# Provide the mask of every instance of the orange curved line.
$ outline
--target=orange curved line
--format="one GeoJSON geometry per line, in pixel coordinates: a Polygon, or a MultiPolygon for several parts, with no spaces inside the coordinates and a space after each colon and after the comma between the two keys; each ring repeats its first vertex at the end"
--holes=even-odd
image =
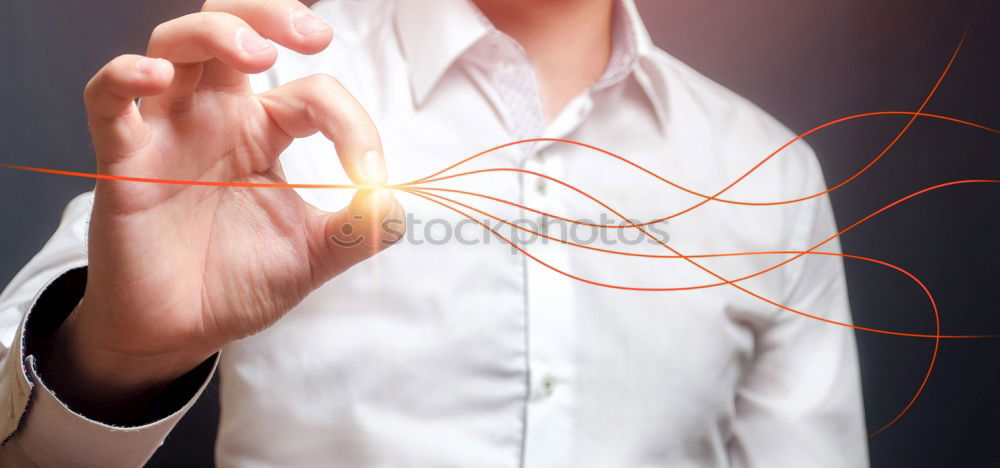
{"type": "Polygon", "coordinates": [[[10,164],[0,163],[0,167],[32,172],[102,180],[107,180],[176,185],[223,187],[266,188],[278,188],[287,189],[291,188],[312,189],[352,189],[365,188],[365,186],[359,185],[304,184],[272,183],[255,183],[208,181],[177,179],[149,178],[124,176],[119,176],[104,174],[69,171],[10,164]]]}
{"type": "MultiPolygon", "coordinates": [[[[637,224],[632,223],[616,211],[586,192],[572,185],[555,178],[525,170],[518,170],[538,175],[570,189],[582,195],[613,213],[624,220],[628,227],[638,229],[646,236],[677,255],[677,258],[682,258],[722,281],[718,283],[682,288],[638,288],[626,287],[604,283],[594,283],[595,285],[621,289],[644,291],[667,291],[696,289],[720,286],[724,284],[732,284],[729,280],[719,276],[692,260],[690,256],[682,255],[658,239],[651,235],[637,224]]],[[[811,251],[846,233],[875,216],[909,199],[930,191],[953,185],[976,183],[1000,183],[1000,180],[961,180],[940,184],[926,188],[901,198],[875,211],[810,248],[811,251]]],[[[439,191],[466,194],[503,202],[510,205],[535,212],[539,211],[523,205],[486,195],[451,189],[428,187],[402,189],[409,192],[418,191],[439,191]]],[[[755,274],[750,277],[767,273],[797,259],[801,255],[797,255],[785,260],[755,274]]],[[[739,289],[776,306],[782,306],[735,285],[739,289]]],[[[841,322],[831,321],[817,317],[812,317],[834,324],[850,326],[841,322]]],[[[932,337],[932,335],[923,335],[903,334],[907,336],[932,337]]],[[[801,313],[798,311],[787,309],[792,312],[801,313]]],[[[874,330],[869,331],[883,332],[874,330]]]]}
{"type": "MultiPolygon", "coordinates": [[[[568,140],[556,139],[544,139],[526,140],[505,144],[469,157],[430,176],[403,185],[408,186],[425,182],[434,177],[478,157],[501,148],[530,141],[551,141],[577,144],[609,155],[632,165],[670,185],[704,199],[700,202],[672,216],[677,216],[691,211],[713,200],[720,200],[716,198],[739,183],[777,154],[792,144],[818,128],[816,128],[807,133],[797,136],[763,159],[752,168],[713,196],[710,197],[678,185],[647,170],[618,155],[594,146],[568,140]]],[[[869,169],[889,151],[901,138],[921,113],[935,93],[952,66],[967,37],[967,30],[963,35],[942,72],[939,76],[934,85],[917,110],[910,118],[906,124],[880,153],[864,167],[853,175],[835,186],[819,193],[793,200],[785,201],[786,204],[811,199],[840,188],[853,180],[869,169]]],[[[663,221],[670,218],[664,218],[650,222],[645,225],[663,221]]]]}
{"type": "MultiPolygon", "coordinates": [[[[713,197],[696,192],[673,182],[624,157],[598,147],[572,140],[541,138],[513,142],[503,146],[536,141],[551,141],[580,146],[606,154],[638,169],[665,183],[697,196],[704,198],[703,202],[658,219],[638,224],[640,226],[646,226],[669,220],[692,211],[708,201],[714,201],[731,204],[750,206],[770,206],[787,204],[803,201],[829,193],[844,185],[843,182],[837,186],[807,197],[773,202],[746,202],[713,197]]],[[[771,154],[742,177],[747,176],[770,158],[781,152],[785,148],[799,139],[823,128],[839,123],[859,118],[884,115],[907,115],[934,118],[953,122],[969,126],[1000,135],[1000,130],[965,120],[941,115],[907,111],[880,111],[853,115],[834,120],[803,133],[771,154]]],[[[420,179],[420,182],[412,182],[398,185],[398,187],[408,187],[482,173],[501,172],[525,172],[518,168],[487,168],[468,171],[441,177],[420,179]]],[[[612,229],[619,229],[632,227],[620,225],[603,225],[573,220],[548,213],[528,209],[538,214],[584,226],[612,229]]],[[[874,158],[861,172],[867,171],[879,158],[874,158]]],[[[738,180],[722,191],[727,190],[740,181],[738,180]]],[[[528,174],[536,174],[529,170],[528,174]]]]}
{"type": "MultiPolygon", "coordinates": [[[[1000,135],[1000,130],[972,122],[942,115],[908,111],[878,111],[847,116],[820,125],[798,136],[773,152],[742,176],[714,196],[705,195],[673,182],[626,158],[599,147],[572,140],[547,138],[540,138],[516,141],[490,149],[475,156],[479,156],[506,147],[518,144],[542,141],[549,141],[579,146],[599,152],[619,160],[667,184],[690,194],[703,198],[704,200],[688,208],[655,220],[639,224],[639,226],[645,226],[672,219],[694,210],[709,201],[748,206],[770,206],[794,203],[807,200],[821,196],[843,187],[847,181],[815,194],[794,199],[772,202],[747,202],[717,197],[737,184],[770,159],[798,140],[821,129],[843,122],[866,117],[886,115],[907,115],[940,119],[969,126],[1000,135]]],[[[510,171],[520,171],[516,168],[487,168],[438,177],[428,177],[397,185],[401,188],[483,173],[510,171]]],[[[614,229],[626,228],[631,226],[611,225],[601,225],[571,220],[550,214],[545,214],[550,217],[586,226],[614,229]]],[[[852,180],[872,167],[885,153],[884,152],[874,158],[861,170],[849,179],[852,180]]]]}
{"type": "MultiPolygon", "coordinates": [[[[922,379],[915,393],[898,413],[888,422],[867,436],[871,438],[886,430],[901,419],[912,407],[920,397],[934,369],[942,338],[980,338],[997,337],[997,335],[965,336],[940,335],[940,313],[936,302],[932,294],[923,282],[910,272],[896,265],[881,260],[855,255],[831,252],[803,251],[766,251],[764,252],[746,252],[692,256],[687,257],[708,257],[780,254],[815,255],[824,255],[855,259],[871,262],[892,268],[904,274],[920,286],[931,303],[935,321],[935,335],[931,336],[934,340],[934,345],[930,361],[922,379]]],[[[517,246],[509,239],[462,211],[437,200],[431,197],[448,198],[434,194],[421,192],[415,189],[403,189],[408,192],[452,210],[484,227],[510,245],[537,262],[556,272],[572,277],[574,277],[536,258],[517,246]]],[[[874,330],[849,324],[844,324],[852,328],[870,331],[874,330]]],[[[811,318],[819,319],[818,317],[807,315],[811,318]]],[[[502,221],[508,224],[518,227],[506,221],[502,221]]],[[[571,243],[569,244],[581,246],[579,244],[571,243]]]]}
{"type": "MultiPolygon", "coordinates": [[[[636,167],[677,188],[703,198],[701,202],[670,217],[642,224],[635,224],[603,202],[570,185],[544,175],[522,170],[519,172],[530,173],[555,181],[576,191],[623,219],[629,225],[613,227],[638,229],[646,236],[694,266],[721,280],[717,285],[727,284],[769,304],[794,313],[825,322],[871,332],[902,336],[935,338],[935,347],[930,366],[916,394],[895,418],[871,435],[880,433],[897,421],[914,403],[926,384],[934,365],[940,339],[951,338],[996,337],[992,335],[960,335],[948,336],[940,335],[940,325],[937,307],[929,291],[917,278],[900,268],[882,261],[854,256],[813,251],[817,248],[889,208],[908,199],[934,189],[965,183],[998,183],[998,180],[968,180],[951,182],[927,188],[903,198],[871,214],[806,251],[796,252],[794,257],[753,275],[759,275],[775,269],[805,255],[820,255],[827,254],[863,259],[894,268],[906,274],[919,284],[930,298],[935,311],[937,333],[933,335],[903,333],[856,326],[811,315],[785,306],[758,295],[736,284],[738,280],[728,280],[692,259],[708,256],[686,256],[654,237],[641,227],[681,215],[699,207],[710,201],[757,206],[793,203],[817,197],[838,189],[849,183],[869,169],[897,143],[918,117],[923,116],[939,118],[965,124],[996,133],[1000,132],[987,127],[956,119],[922,112],[948,72],[965,40],[964,34],[950,60],[935,84],[916,112],[888,112],[861,114],[832,121],[798,136],[758,163],[746,173],[713,196],[704,195],[673,183],[624,158],[596,147],[569,140],[547,139],[524,140],[503,145],[466,159],[429,177],[411,183],[392,185],[386,188],[400,189],[455,211],[480,224],[532,259],[553,270],[575,279],[591,284],[621,289],[642,290],[657,290],[661,289],[619,287],[586,280],[561,271],[538,259],[514,244],[491,228],[462,212],[431,197],[425,190],[444,190],[432,188],[411,189],[410,186],[453,177],[433,178],[476,157],[501,148],[521,143],[549,140],[580,145],[608,154],[636,167]],[[785,148],[806,135],[830,125],[859,117],[891,114],[912,115],[906,124],[883,150],[862,169],[847,179],[823,192],[792,200],[762,203],[727,200],[718,197],[740,182],[785,148]]],[[[4,167],[29,171],[97,179],[199,186],[269,188],[328,188],[353,189],[370,187],[354,185],[299,184],[221,182],[130,177],[56,170],[6,164],[0,164],[4,167]]],[[[721,256],[768,253],[745,253],[715,254],[721,256]]]]}
{"type": "MultiPolygon", "coordinates": [[[[255,183],[136,177],[61,170],[5,163],[0,163],[0,167],[24,171],[92,179],[175,185],[222,187],[287,189],[368,189],[377,187],[361,184],[316,184],[294,183],[255,183]]],[[[691,211],[707,201],[716,201],[724,203],[753,206],[765,206],[785,204],[808,200],[832,191],[832,189],[811,196],[798,199],[775,202],[743,202],[708,196],[679,185],[624,157],[598,147],[573,140],[545,138],[537,138],[512,142],[489,149],[474,156],[480,156],[499,149],[519,144],[541,141],[551,141],[580,146],[609,155],[683,191],[705,198],[703,202],[660,219],[639,224],[644,226],[671,219],[691,211]]],[[[832,125],[859,118],[883,115],[908,115],[933,118],[954,122],[994,133],[1000,134],[1000,130],[965,120],[941,115],[906,111],[881,111],[853,115],[833,120],[802,134],[774,152],[743,176],[744,177],[795,141],[818,130],[832,125]]],[[[515,168],[491,168],[471,171],[435,178],[430,176],[406,183],[381,185],[377,188],[399,189],[425,183],[450,179],[480,173],[519,170],[515,168]]],[[[612,228],[625,228],[630,226],[609,225],[605,226],[566,219],[550,214],[539,212],[553,218],[593,227],[612,228]]]]}
{"type": "MultiPolygon", "coordinates": [[[[568,241],[526,228],[520,225],[459,201],[430,191],[455,192],[504,202],[512,206],[523,209],[531,209],[520,204],[482,194],[449,189],[441,189],[433,188],[408,188],[403,190],[408,192],[415,191],[452,203],[490,218],[498,222],[527,233],[566,245],[588,250],[616,255],[660,259],[680,259],[684,257],[676,255],[666,255],[648,254],[601,248],[568,241]]],[[[795,254],[802,251],[761,251],[757,252],[724,253],[706,254],[687,254],[687,258],[712,258],[748,255],[770,255],[795,254]]],[[[733,280],[740,281],[751,278],[761,273],[752,275],[733,280]]],[[[718,283],[706,286],[709,287],[718,286],[726,283],[718,283]]],[[[544,212],[536,212],[544,215],[544,212]]]]}
{"type": "MultiPolygon", "coordinates": [[[[691,286],[664,288],[635,287],[598,282],[577,276],[552,266],[516,245],[494,229],[476,219],[471,219],[505,241],[517,250],[531,259],[560,274],[588,284],[615,289],[648,292],[664,292],[712,288],[728,284],[761,300],[772,305],[803,316],[831,324],[875,333],[920,338],[947,338],[951,339],[974,338],[994,338],[1000,335],[936,335],[909,333],[859,326],[820,317],[790,308],[760,296],[733,283],[768,273],[789,263],[833,240],[875,216],[911,198],[930,191],[953,185],[972,183],[1000,183],[1000,180],[970,180],[966,181],[955,181],[926,188],[902,198],[883,207],[815,245],[805,251],[763,270],[738,279],[728,280],[690,259],[712,257],[712,255],[697,257],[681,254],[636,225],[630,225],[643,232],[646,236],[675,254],[672,258],[683,259],[722,281],[718,283],[691,286]]],[[[626,218],[598,200],[574,187],[570,187],[611,211],[622,219],[626,218]]],[[[427,198],[426,188],[408,188],[403,191],[427,198]]],[[[471,218],[468,214],[435,200],[430,200],[464,216],[471,218]]],[[[721,253],[714,256],[727,256],[721,253]]],[[[555,180],[559,183],[569,185],[563,182],[555,180]]]]}
{"type": "MultiPolygon", "coordinates": [[[[524,144],[540,142],[550,142],[574,145],[598,152],[619,160],[675,188],[698,197],[725,203],[759,206],[765,206],[792,203],[799,200],[790,200],[775,202],[745,202],[720,198],[703,194],[676,183],[659,175],[621,155],[597,146],[570,139],[552,138],[532,138],[514,141],[493,147],[476,154],[431,175],[399,185],[410,186],[450,179],[463,175],[474,174],[481,171],[473,171],[445,176],[440,175],[471,160],[508,147],[524,144]]],[[[938,114],[910,111],[875,111],[845,116],[826,122],[796,136],[776,149],[741,177],[741,179],[751,174],[761,165],[780,153],[796,142],[818,131],[834,125],[857,119],[878,116],[906,115],[944,120],[972,127],[992,133],[1000,134],[1000,130],[988,126],[965,120],[938,114]]],[[[824,192],[811,196],[815,197],[827,193],[824,192]]]]}
{"type": "MultiPolygon", "coordinates": [[[[298,189],[366,189],[375,187],[358,184],[251,183],[138,177],[113,175],[62,170],[4,163],[0,163],[0,167],[31,172],[93,179],[176,185],[253,188],[298,189]]],[[[915,115],[941,119],[966,125],[999,134],[1000,130],[960,119],[941,115],[900,111],[882,111],[849,116],[829,122],[799,136],[804,136],[820,128],[856,118],[878,115],[915,115]]],[[[548,140],[583,146],[610,155],[647,173],[669,184],[682,188],[674,183],[625,158],[598,147],[571,140],[533,139],[508,143],[497,148],[533,141],[548,140]]],[[[541,174],[516,168],[489,168],[455,174],[434,179],[424,178],[427,182],[445,180],[479,173],[513,171],[537,175],[541,174]]],[[[561,217],[550,213],[522,207],[527,210],[555,219],[591,227],[610,228],[628,228],[632,226],[616,225],[599,225],[561,217]]],[[[802,199],[762,203],[736,201],[714,198],[715,201],[734,204],[762,206],[792,203],[802,199]]],[[[654,221],[638,224],[644,226],[671,219],[694,209],[694,207],[684,210],[654,221]]],[[[389,184],[378,187],[393,189],[405,188],[416,184],[416,183],[389,184]]],[[[483,194],[455,191],[459,193],[485,197],[503,203],[509,203],[504,200],[483,194]]],[[[713,198],[706,195],[697,194],[702,197],[713,198]]],[[[495,150],[495,148],[480,154],[495,150]]]]}

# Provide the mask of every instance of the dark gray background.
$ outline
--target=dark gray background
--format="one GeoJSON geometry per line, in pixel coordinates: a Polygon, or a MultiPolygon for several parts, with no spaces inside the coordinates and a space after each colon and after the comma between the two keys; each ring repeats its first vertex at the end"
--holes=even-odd
{"type": "MultiPolygon", "coordinates": [[[[971,25],[968,42],[928,110],[1000,128],[1000,32],[1000,11],[988,1],[868,0],[757,0],[753,2],[639,0],[648,26],[658,45],[718,81],[757,102],[798,132],[843,115],[880,110],[914,110],[925,96],[966,27],[971,25]]],[[[140,52],[154,24],[197,9],[198,1],[72,0],[9,0],[0,10],[0,161],[89,172],[94,169],[80,96],[84,83],[100,65],[119,53],[140,52]]],[[[935,294],[941,308],[943,331],[954,334],[1000,333],[1000,217],[1000,187],[979,185],[945,189],[916,199],[877,218],[843,238],[844,252],[874,257],[898,264],[921,278],[935,294]]],[[[897,425],[870,441],[872,466],[1000,466],[996,444],[1000,430],[1000,340],[944,341],[934,373],[921,399],[897,425]]],[[[843,226],[900,197],[927,186],[956,179],[1000,178],[1000,136],[938,121],[919,120],[890,154],[860,179],[832,195],[839,224],[843,226]]],[[[56,227],[62,207],[74,195],[91,187],[87,180],[0,170],[0,220],[0,284],[4,284],[37,251],[56,227]]],[[[869,429],[876,429],[898,412],[918,385],[931,353],[931,341],[858,333],[869,429]]],[[[884,268],[848,261],[847,268],[856,323],[872,327],[933,333],[932,313],[922,293],[910,282],[884,268]]],[[[807,139],[819,153],[828,183],[838,183],[866,164],[905,123],[901,117],[885,117],[853,122],[823,131],[807,139]]],[[[219,402],[213,388],[180,424],[149,466],[210,465],[219,402]]]]}

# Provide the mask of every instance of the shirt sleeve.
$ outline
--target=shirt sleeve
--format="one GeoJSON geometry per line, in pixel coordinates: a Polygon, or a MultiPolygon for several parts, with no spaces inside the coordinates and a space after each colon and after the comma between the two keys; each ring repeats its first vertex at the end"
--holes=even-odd
{"type": "MultiPolygon", "coordinates": [[[[757,336],[755,359],[736,396],[733,435],[729,445],[731,464],[737,468],[778,467],[867,467],[869,463],[857,347],[853,329],[823,322],[779,309],[772,323],[757,336]]],[[[842,259],[836,256],[806,255],[785,266],[785,289],[780,303],[798,311],[845,323],[852,323],[842,259]]],[[[794,210],[791,243],[795,250],[804,251],[837,232],[829,197],[823,196],[801,203],[788,205],[794,210]]],[[[822,191],[824,186],[818,165],[810,151],[807,189],[822,191]]],[[[840,253],[839,241],[835,239],[816,250],[840,253]]]]}
{"type": "Polygon", "coordinates": [[[74,411],[61,401],[41,380],[32,355],[32,340],[54,331],[82,297],[86,279],[86,232],[93,198],[90,192],[77,197],[67,206],[57,231],[38,254],[18,273],[0,296],[0,404],[3,408],[0,414],[0,466],[141,466],[159,446],[169,432],[192,405],[208,383],[217,363],[216,355],[168,387],[149,414],[148,423],[132,427],[117,427],[93,420],[74,411]]]}

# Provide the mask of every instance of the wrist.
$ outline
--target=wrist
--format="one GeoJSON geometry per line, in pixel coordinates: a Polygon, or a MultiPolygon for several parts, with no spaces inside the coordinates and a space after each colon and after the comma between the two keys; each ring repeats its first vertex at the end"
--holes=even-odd
{"type": "Polygon", "coordinates": [[[106,330],[92,327],[84,317],[88,316],[82,301],[39,351],[40,374],[47,385],[75,410],[102,421],[116,423],[125,423],[140,414],[165,387],[203,362],[212,353],[200,354],[185,351],[141,354],[118,351],[112,342],[108,342],[106,330]]]}

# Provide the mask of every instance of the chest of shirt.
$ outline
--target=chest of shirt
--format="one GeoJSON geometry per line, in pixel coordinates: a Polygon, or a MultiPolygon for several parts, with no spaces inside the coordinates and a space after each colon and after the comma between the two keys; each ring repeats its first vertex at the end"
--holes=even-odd
{"type": "MultiPolygon", "coordinates": [[[[280,370],[267,366],[259,372],[291,373],[318,386],[334,376],[367,389],[391,387],[400,394],[442,388],[441,401],[451,401],[443,382],[481,383],[483,388],[509,388],[505,398],[523,397],[528,376],[560,375],[567,385],[582,385],[579,403],[621,398],[631,390],[642,396],[668,389],[687,405],[697,402],[724,412],[753,346],[753,330],[773,312],[723,287],[684,290],[720,282],[682,258],[622,256],[594,249],[658,256],[716,253],[723,249],[766,249],[756,232],[733,225],[741,219],[733,211],[710,206],[648,227],[646,231],[676,250],[672,251],[634,229],[596,229],[549,217],[502,202],[507,201],[583,223],[622,225],[620,215],[646,223],[686,209],[700,200],[606,154],[569,143],[522,143],[492,151],[440,175],[487,171],[419,185],[427,196],[445,196],[464,205],[436,199],[477,219],[477,223],[448,208],[410,193],[397,193],[408,213],[405,241],[321,287],[272,330],[250,340],[248,345],[287,350],[290,345],[311,356],[302,363],[283,359],[280,370]],[[583,245],[571,246],[502,224],[504,220],[546,235],[583,245]],[[516,168],[548,175],[568,185],[520,172],[516,168]],[[534,258],[514,249],[496,233],[507,236],[534,258]],[[623,382],[623,388],[607,388],[614,381],[623,382]]],[[[430,176],[465,158],[509,141],[504,123],[484,99],[471,92],[445,109],[429,108],[416,112],[404,105],[392,115],[377,115],[393,183],[430,176]]],[[[704,181],[712,170],[689,161],[709,157],[713,148],[678,148],[656,130],[641,108],[618,102],[614,117],[601,117],[599,126],[584,120],[569,137],[608,148],[655,173],[692,186],[704,181]]],[[[294,144],[282,159],[290,182],[339,183],[345,180],[331,143],[316,136],[294,144]]],[[[724,260],[698,259],[727,275],[750,274],[766,263],[754,257],[724,260]]],[[[313,190],[301,194],[322,209],[339,209],[351,193],[313,190]]],[[[780,280],[773,275],[750,280],[766,292],[780,291],[780,280]]],[[[679,409],[663,402],[664,413],[679,409]]]]}

